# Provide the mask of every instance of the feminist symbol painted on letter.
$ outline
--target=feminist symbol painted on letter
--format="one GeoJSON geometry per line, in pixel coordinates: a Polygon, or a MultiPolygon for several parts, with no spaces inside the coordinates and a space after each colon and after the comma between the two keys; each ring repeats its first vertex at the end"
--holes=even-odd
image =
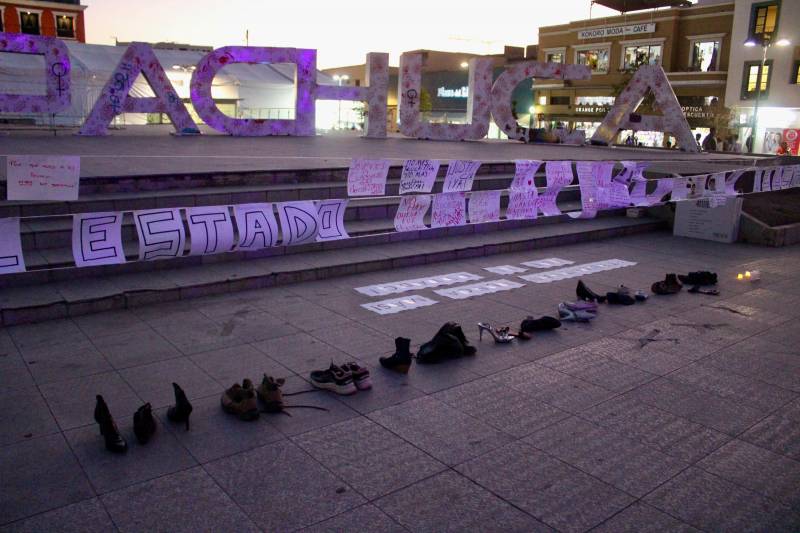
{"type": "Polygon", "coordinates": [[[57,77],[58,81],[57,90],[60,97],[63,92],[62,78],[66,75],[67,70],[64,64],[60,62],[56,62],[51,65],[51,71],[53,75],[57,77]]]}
{"type": "Polygon", "coordinates": [[[417,91],[415,89],[411,89],[406,92],[406,97],[409,103],[409,105],[413,106],[418,95],[417,91]]]}

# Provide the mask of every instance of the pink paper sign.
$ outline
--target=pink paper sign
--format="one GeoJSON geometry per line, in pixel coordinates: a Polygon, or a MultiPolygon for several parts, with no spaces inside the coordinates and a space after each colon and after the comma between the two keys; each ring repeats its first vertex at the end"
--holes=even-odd
{"type": "Polygon", "coordinates": [[[432,190],[440,165],[439,160],[407,160],[404,165],[401,176],[399,190],[399,194],[416,193],[427,193],[432,190]]]}
{"type": "Polygon", "coordinates": [[[474,178],[477,171],[481,165],[481,161],[461,160],[453,160],[448,163],[443,189],[444,192],[453,192],[468,191],[472,190],[474,178]]]}
{"type": "Polygon", "coordinates": [[[500,214],[500,201],[501,191],[497,190],[491,191],[472,192],[469,199],[469,219],[470,223],[476,223],[495,222],[499,220],[500,214]]]}
{"type": "Polygon", "coordinates": [[[390,165],[390,161],[386,159],[353,159],[348,172],[348,196],[384,196],[387,177],[390,165]]]}
{"type": "Polygon", "coordinates": [[[402,197],[394,221],[395,229],[399,232],[427,229],[424,223],[424,218],[431,205],[431,195],[411,195],[413,196],[402,197]]]}
{"type": "Polygon", "coordinates": [[[542,161],[536,160],[515,160],[515,174],[511,184],[510,188],[514,190],[530,190],[536,188],[535,181],[535,176],[542,164],[542,161]]]}
{"type": "Polygon", "coordinates": [[[506,216],[507,220],[529,219],[533,219],[537,218],[539,205],[540,205],[537,191],[535,190],[511,190],[506,216]]]}
{"type": "Polygon", "coordinates": [[[464,192],[453,192],[434,195],[432,211],[431,224],[431,228],[454,226],[458,226],[466,224],[466,198],[464,192]]]}

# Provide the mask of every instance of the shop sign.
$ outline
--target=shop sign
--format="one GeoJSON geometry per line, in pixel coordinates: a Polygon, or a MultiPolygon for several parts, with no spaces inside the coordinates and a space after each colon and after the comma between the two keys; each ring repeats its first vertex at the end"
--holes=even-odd
{"type": "Polygon", "coordinates": [[[455,89],[450,89],[443,87],[437,87],[437,97],[442,98],[468,98],[469,94],[469,86],[465,86],[455,89]]]}
{"type": "Polygon", "coordinates": [[[606,114],[609,110],[611,106],[593,106],[575,106],[575,113],[590,114],[606,114]]]}
{"type": "Polygon", "coordinates": [[[578,32],[578,39],[588,39],[629,35],[652,33],[656,30],[656,23],[643,23],[639,24],[599,28],[588,30],[582,30],[578,32]]]}
{"type": "Polygon", "coordinates": [[[681,106],[682,111],[683,111],[686,118],[703,118],[710,119],[714,117],[714,113],[704,106],[681,106]]]}
{"type": "Polygon", "coordinates": [[[800,129],[783,129],[783,140],[787,142],[789,151],[793,155],[798,155],[798,151],[800,148],[800,129]]]}

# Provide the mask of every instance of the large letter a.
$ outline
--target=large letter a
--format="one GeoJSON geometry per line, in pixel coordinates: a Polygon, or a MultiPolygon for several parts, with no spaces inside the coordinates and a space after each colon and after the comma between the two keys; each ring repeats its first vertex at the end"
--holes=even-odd
{"type": "Polygon", "coordinates": [[[625,88],[616,99],[614,105],[595,132],[591,140],[593,144],[610,144],[620,130],[651,131],[668,132],[675,136],[681,151],[697,152],[699,148],[694,138],[673,90],[662,67],[658,65],[646,65],[639,68],[625,88]],[[647,93],[648,89],[652,91],[663,116],[642,116],[639,122],[631,122],[630,116],[642,102],[647,93]]]}

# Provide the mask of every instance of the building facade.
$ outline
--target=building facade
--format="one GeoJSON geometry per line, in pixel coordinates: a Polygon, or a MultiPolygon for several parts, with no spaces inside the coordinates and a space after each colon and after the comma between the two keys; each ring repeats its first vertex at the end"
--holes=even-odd
{"type": "Polygon", "coordinates": [[[748,139],[753,131],[756,103],[758,99],[758,113],[755,121],[756,131],[753,137],[753,151],[764,153],[775,153],[781,141],[786,140],[793,153],[797,156],[800,143],[800,0],[736,0],[733,33],[734,45],[731,52],[725,103],[734,110],[734,123],[742,139],[748,139]]]}
{"type": "Polygon", "coordinates": [[[0,0],[0,31],[54,37],[86,43],[84,12],[87,6],[81,5],[79,0],[0,0]]]}
{"type": "MultiPolygon", "coordinates": [[[[591,80],[543,80],[534,82],[536,122],[539,127],[563,127],[583,129],[590,137],[615,101],[615,96],[628,82],[637,68],[644,64],[659,64],[664,68],[693,131],[704,137],[711,127],[724,128],[731,118],[724,104],[734,17],[734,3],[730,0],[702,0],[693,6],[635,12],[630,12],[622,16],[576,21],[561,25],[539,28],[538,61],[588,65],[592,71],[591,80]]],[[[638,132],[636,140],[647,146],[667,146],[668,139],[658,132],[638,132]]],[[[639,111],[645,114],[658,111],[649,109],[647,99],[639,111]]]]}

